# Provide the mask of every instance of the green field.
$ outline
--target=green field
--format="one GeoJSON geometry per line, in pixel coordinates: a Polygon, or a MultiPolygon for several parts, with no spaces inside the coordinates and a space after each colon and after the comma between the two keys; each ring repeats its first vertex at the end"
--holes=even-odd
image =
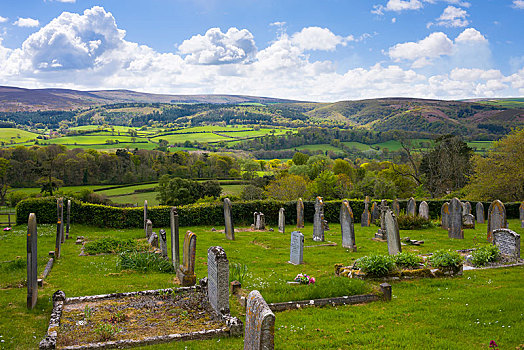
{"type": "Polygon", "coordinates": [[[196,133],[192,134],[180,134],[159,136],[152,139],[157,142],[161,139],[165,140],[169,142],[169,144],[179,143],[183,143],[187,141],[191,141],[192,142],[196,141],[201,142],[210,142],[229,141],[234,139],[210,133],[196,133]]]}
{"type": "Polygon", "coordinates": [[[36,139],[36,137],[41,135],[34,133],[19,129],[11,128],[0,128],[0,142],[8,144],[11,143],[21,143],[25,142],[29,140],[36,139]]]}
{"type": "Polygon", "coordinates": [[[295,149],[299,151],[301,150],[318,151],[326,152],[327,151],[332,151],[336,153],[340,153],[344,152],[340,149],[329,144],[315,144],[313,145],[306,145],[290,148],[287,150],[295,150],[295,149]]]}

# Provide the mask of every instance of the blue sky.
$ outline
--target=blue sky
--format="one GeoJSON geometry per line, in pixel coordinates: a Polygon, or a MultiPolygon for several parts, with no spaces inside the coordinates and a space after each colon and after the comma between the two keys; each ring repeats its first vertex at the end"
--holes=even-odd
{"type": "Polygon", "coordinates": [[[60,87],[86,90],[105,89],[130,89],[149,92],[184,94],[222,93],[243,94],[322,101],[398,96],[449,99],[524,96],[524,0],[325,0],[321,1],[269,0],[150,0],[102,1],[74,0],[3,0],[0,4],[0,84],[32,88],[43,87],[60,87]]]}

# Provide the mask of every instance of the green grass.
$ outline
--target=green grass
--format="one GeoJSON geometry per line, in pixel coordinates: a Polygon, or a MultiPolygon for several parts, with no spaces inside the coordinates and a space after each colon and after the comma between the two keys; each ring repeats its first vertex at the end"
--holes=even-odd
{"type": "Polygon", "coordinates": [[[333,146],[329,144],[315,144],[313,145],[305,145],[297,147],[289,148],[291,150],[302,150],[317,151],[319,150],[324,152],[328,151],[332,151],[336,153],[342,153],[343,151],[339,148],[333,146]]]}
{"type": "Polygon", "coordinates": [[[341,142],[345,145],[350,148],[356,148],[357,150],[364,151],[370,150],[371,148],[369,145],[358,142],[341,142]]]}
{"type": "Polygon", "coordinates": [[[15,143],[22,143],[36,138],[39,134],[34,133],[19,129],[13,128],[0,128],[0,142],[3,142],[7,144],[12,142],[15,143]]]}
{"type": "MultiPolygon", "coordinates": [[[[92,136],[67,136],[46,140],[45,139],[45,143],[56,144],[79,145],[105,144],[107,140],[117,140],[120,142],[132,143],[132,137],[123,135],[94,135],[92,136]]],[[[140,140],[147,141],[147,139],[137,137],[136,140],[140,140]]],[[[116,147],[115,145],[111,145],[112,147],[116,147]]]]}
{"type": "Polygon", "coordinates": [[[240,185],[221,185],[222,189],[223,189],[222,193],[225,195],[233,195],[240,196],[241,193],[246,185],[238,184],[240,185]]]}
{"type": "Polygon", "coordinates": [[[209,142],[225,141],[232,140],[231,138],[225,137],[211,133],[196,133],[192,134],[180,134],[160,136],[154,138],[153,140],[157,141],[161,139],[165,140],[169,142],[169,144],[180,143],[187,141],[209,142]]]}

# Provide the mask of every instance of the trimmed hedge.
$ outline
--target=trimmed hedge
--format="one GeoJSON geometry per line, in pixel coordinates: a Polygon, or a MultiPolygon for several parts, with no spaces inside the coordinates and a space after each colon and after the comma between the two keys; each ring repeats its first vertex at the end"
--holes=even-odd
{"type": "MultiPolygon", "coordinates": [[[[143,227],[143,207],[122,208],[81,202],[75,199],[71,199],[71,222],[101,227],[122,228],[138,228],[143,227]]],[[[253,212],[264,212],[267,224],[277,225],[278,220],[278,212],[282,206],[285,210],[286,224],[293,226],[296,222],[296,201],[287,202],[263,200],[244,202],[233,202],[233,222],[238,225],[250,225],[253,221],[253,212]]],[[[223,205],[214,203],[203,203],[178,207],[179,220],[180,226],[220,226],[224,225],[223,205]]],[[[30,198],[22,201],[16,206],[17,224],[25,224],[30,213],[36,213],[38,224],[45,224],[56,223],[56,197],[43,197],[39,198],[30,198]]],[[[148,208],[148,216],[152,221],[155,227],[166,227],[170,225],[170,206],[157,206],[148,208]]],[[[341,200],[325,202],[324,215],[328,222],[339,222],[341,200]]],[[[355,222],[359,224],[361,215],[364,209],[364,202],[360,200],[350,200],[349,203],[353,211],[355,222]]],[[[435,219],[440,215],[440,207],[446,201],[440,200],[428,201],[431,217],[435,219]]],[[[304,202],[304,209],[305,221],[312,222],[314,214],[314,202],[304,202]]],[[[506,203],[508,218],[518,218],[520,203],[506,203]]],[[[407,200],[401,200],[400,204],[401,210],[406,210],[407,200]]],[[[484,203],[486,215],[490,203],[484,203]]],[[[64,206],[64,221],[66,218],[66,204],[64,206]]],[[[472,214],[474,214],[475,202],[472,206],[472,214]]],[[[64,205],[68,199],[64,198],[64,205]]]]}

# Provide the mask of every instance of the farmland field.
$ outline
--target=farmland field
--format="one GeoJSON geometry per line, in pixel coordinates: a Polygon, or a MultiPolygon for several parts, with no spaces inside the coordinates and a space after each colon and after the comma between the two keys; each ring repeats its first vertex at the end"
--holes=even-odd
{"type": "Polygon", "coordinates": [[[161,139],[165,140],[169,142],[169,144],[179,143],[183,143],[187,141],[195,142],[193,141],[204,142],[210,142],[229,141],[234,139],[210,133],[194,133],[192,134],[183,134],[169,135],[159,136],[152,139],[157,142],[161,139]]]}
{"type": "Polygon", "coordinates": [[[0,142],[9,143],[12,141],[14,143],[21,143],[32,139],[36,139],[36,137],[40,135],[35,133],[19,129],[13,128],[0,128],[0,142]]]}
{"type": "Polygon", "coordinates": [[[329,144],[314,144],[312,145],[306,145],[290,148],[288,149],[293,150],[300,150],[319,151],[319,150],[323,152],[330,151],[332,151],[336,153],[342,153],[343,151],[339,148],[333,146],[329,144]]]}

